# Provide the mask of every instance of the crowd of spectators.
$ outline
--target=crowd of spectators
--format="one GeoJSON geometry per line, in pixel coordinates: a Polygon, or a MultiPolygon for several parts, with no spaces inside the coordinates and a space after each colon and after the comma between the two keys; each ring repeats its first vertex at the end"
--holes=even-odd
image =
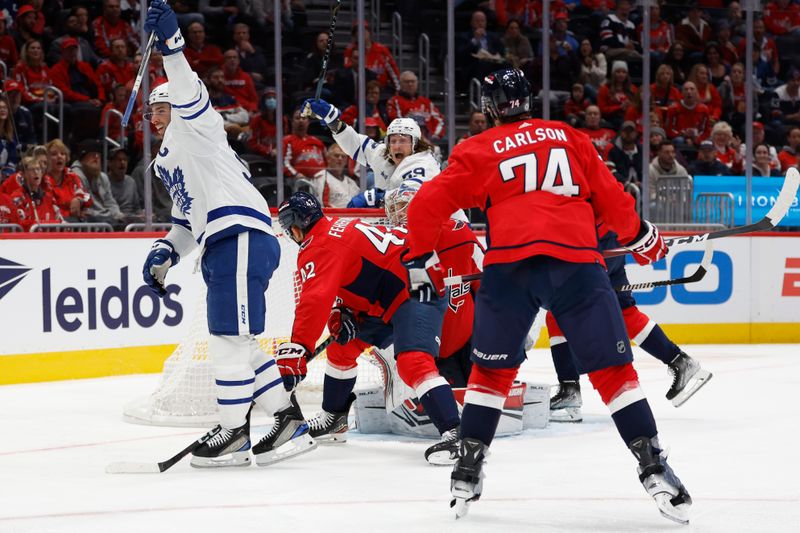
{"type": "MultiPolygon", "coordinates": [[[[543,61],[550,61],[552,114],[587,133],[620,182],[640,185],[642,177],[642,83],[650,83],[650,176],[653,181],[667,175],[742,173],[745,152],[745,19],[738,1],[707,0],[650,6],[652,80],[642,80],[642,10],[629,0],[551,0],[550,28],[544,29],[541,0],[460,1],[456,29],[456,87],[464,93],[470,80],[507,65],[522,69],[539,91],[543,61]],[[543,57],[543,37],[549,40],[549,56],[543,57]]],[[[141,59],[137,0],[86,2],[26,0],[0,3],[0,59],[6,67],[0,109],[0,223],[15,222],[27,228],[36,223],[67,221],[109,222],[116,227],[143,220],[144,192],[144,111],[139,104],[125,130],[120,124],[141,59]],[[44,106],[52,113],[56,103],[50,85],[62,92],[64,105],[64,139],[53,139],[54,123],[44,139],[44,106]],[[103,135],[121,143],[103,158],[103,135]]],[[[212,105],[223,117],[230,144],[256,172],[253,176],[276,179],[276,119],[279,106],[284,111],[283,177],[289,190],[306,187],[330,207],[344,207],[358,191],[361,172],[319,123],[301,116],[299,103],[314,94],[328,40],[327,28],[310,26],[302,0],[283,0],[277,15],[270,0],[178,0],[173,2],[187,44],[183,54],[208,87],[212,105]],[[276,98],[272,31],[276,15],[280,20],[284,57],[283,102],[276,98]]],[[[800,147],[800,67],[792,50],[800,43],[800,9],[794,0],[771,0],[754,22],[753,106],[756,119],[753,132],[754,175],[777,175],[797,164],[800,147]]],[[[401,70],[388,47],[374,38],[370,25],[364,23],[365,133],[380,142],[390,121],[398,117],[413,117],[439,156],[448,137],[445,116],[421,90],[417,71],[401,70]]],[[[341,108],[343,121],[357,127],[359,73],[358,24],[347,26],[351,40],[333,47],[321,96],[341,108]]],[[[152,203],[156,221],[168,221],[171,201],[156,177],[152,181],[152,203]]],[[[154,50],[147,69],[150,88],[166,80],[161,56],[154,50]]],[[[488,128],[484,113],[473,111],[461,140],[488,128]]],[[[420,17],[420,1],[397,8],[420,17]]],[[[159,134],[151,127],[151,152],[159,149],[159,134]]]]}

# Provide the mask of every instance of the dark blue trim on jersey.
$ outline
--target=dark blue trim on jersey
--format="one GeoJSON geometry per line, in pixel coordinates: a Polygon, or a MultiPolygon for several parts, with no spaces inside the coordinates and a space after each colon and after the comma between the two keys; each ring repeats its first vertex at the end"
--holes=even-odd
{"type": "Polygon", "coordinates": [[[235,405],[240,404],[249,403],[253,401],[253,397],[249,395],[249,397],[237,399],[218,399],[217,401],[219,405],[235,405]]]}
{"type": "Polygon", "coordinates": [[[362,256],[360,270],[356,278],[349,284],[341,288],[365,299],[372,304],[378,303],[384,312],[391,306],[401,292],[406,291],[406,281],[400,278],[392,272],[380,267],[362,256]]]}
{"type": "Polygon", "coordinates": [[[208,224],[215,220],[222,218],[226,216],[237,215],[252,217],[264,222],[271,227],[272,221],[270,216],[255,209],[243,206],[223,206],[209,211],[206,223],[208,224]]]}
{"type": "Polygon", "coordinates": [[[489,251],[506,250],[520,248],[537,244],[549,244],[575,250],[585,250],[599,253],[597,247],[584,247],[572,246],[548,240],[536,240],[516,245],[493,247],[489,249],[489,251]]]}
{"type": "MultiPolygon", "coordinates": [[[[357,163],[357,157],[358,159],[359,152],[363,151],[368,143],[371,139],[367,137],[362,144],[361,147],[358,148],[353,156],[353,161],[354,159],[357,163]]],[[[365,159],[366,161],[366,157],[365,155],[365,159]]]]}
{"type": "Polygon", "coordinates": [[[462,242],[441,250],[437,250],[437,255],[442,254],[448,251],[452,250],[461,246],[470,245],[475,245],[476,243],[475,241],[469,240],[471,241],[466,241],[462,242]]]}
{"type": "Polygon", "coordinates": [[[421,186],[423,183],[424,182],[420,179],[411,177],[413,178],[408,178],[403,181],[413,181],[419,183],[421,186]]]}
{"type": "Polygon", "coordinates": [[[177,217],[171,217],[171,222],[178,225],[183,227],[191,231],[191,226],[188,220],[176,218],[177,217]]]}
{"type": "Polygon", "coordinates": [[[276,362],[275,359],[272,359],[268,361],[263,365],[255,370],[255,374],[257,375],[277,363],[276,362]]]}
{"type": "Polygon", "coordinates": [[[265,385],[254,392],[253,399],[259,396],[266,391],[275,386],[283,383],[283,379],[278,377],[277,379],[265,385]]]}
{"type": "Polygon", "coordinates": [[[200,92],[200,96],[194,101],[187,104],[177,105],[179,104],[172,104],[172,107],[178,109],[185,109],[191,107],[195,105],[201,101],[203,96],[202,89],[202,83],[199,79],[197,84],[201,85],[200,92]]]}
{"type": "Polygon", "coordinates": [[[222,380],[216,379],[215,381],[216,385],[223,386],[239,386],[251,384],[255,382],[255,377],[243,380],[222,380]]]}
{"type": "Polygon", "coordinates": [[[210,105],[210,99],[208,99],[205,105],[202,109],[195,113],[189,116],[180,116],[185,120],[192,120],[198,117],[208,109],[210,105]]]}

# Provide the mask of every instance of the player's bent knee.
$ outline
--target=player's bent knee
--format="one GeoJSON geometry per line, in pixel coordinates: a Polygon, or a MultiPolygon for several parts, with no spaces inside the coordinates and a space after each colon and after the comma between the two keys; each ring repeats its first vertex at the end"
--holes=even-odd
{"type": "Polygon", "coordinates": [[[209,356],[214,367],[237,365],[249,365],[251,354],[251,336],[247,335],[232,336],[209,335],[208,348],[209,356]]]}
{"type": "Polygon", "coordinates": [[[628,336],[628,337],[639,345],[649,334],[655,325],[655,323],[635,305],[622,309],[622,312],[628,336]]]}
{"type": "Polygon", "coordinates": [[[610,367],[589,373],[589,378],[593,386],[599,393],[603,401],[613,413],[638,400],[643,399],[644,395],[639,385],[637,372],[631,363],[618,366],[610,367]]]}
{"type": "Polygon", "coordinates": [[[427,353],[420,351],[408,351],[397,354],[397,370],[398,374],[405,384],[413,388],[419,393],[417,390],[423,383],[434,380],[438,378],[446,383],[440,375],[433,356],[427,353]]]}
{"type": "Polygon", "coordinates": [[[508,395],[518,371],[518,367],[510,368],[490,368],[476,364],[473,365],[468,384],[468,390],[482,391],[500,396],[504,398],[508,395]]]}
{"type": "Polygon", "coordinates": [[[345,369],[357,366],[357,360],[359,355],[369,346],[362,341],[356,339],[344,345],[335,343],[331,343],[326,350],[327,358],[328,362],[337,368],[341,368],[345,369]]]}

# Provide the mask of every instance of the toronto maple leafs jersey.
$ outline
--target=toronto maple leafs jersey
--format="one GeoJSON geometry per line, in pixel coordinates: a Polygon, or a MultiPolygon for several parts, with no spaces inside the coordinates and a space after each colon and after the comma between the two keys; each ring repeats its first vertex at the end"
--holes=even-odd
{"type": "Polygon", "coordinates": [[[228,143],[221,116],[211,106],[207,89],[190,67],[183,54],[164,56],[164,66],[169,82],[169,95],[171,106],[171,120],[165,132],[161,147],[156,157],[154,171],[164,184],[173,200],[172,222],[190,230],[196,242],[202,246],[230,235],[253,229],[273,235],[267,203],[260,193],[252,186],[247,168],[228,143]]]}

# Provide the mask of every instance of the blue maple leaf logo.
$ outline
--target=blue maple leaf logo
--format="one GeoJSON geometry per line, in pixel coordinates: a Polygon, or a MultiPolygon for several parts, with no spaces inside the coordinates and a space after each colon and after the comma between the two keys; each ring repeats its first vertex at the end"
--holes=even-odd
{"type": "Polygon", "coordinates": [[[187,193],[182,168],[176,167],[172,174],[164,167],[157,165],[157,169],[159,177],[165,186],[176,205],[184,215],[188,215],[192,206],[193,198],[187,193]]]}

